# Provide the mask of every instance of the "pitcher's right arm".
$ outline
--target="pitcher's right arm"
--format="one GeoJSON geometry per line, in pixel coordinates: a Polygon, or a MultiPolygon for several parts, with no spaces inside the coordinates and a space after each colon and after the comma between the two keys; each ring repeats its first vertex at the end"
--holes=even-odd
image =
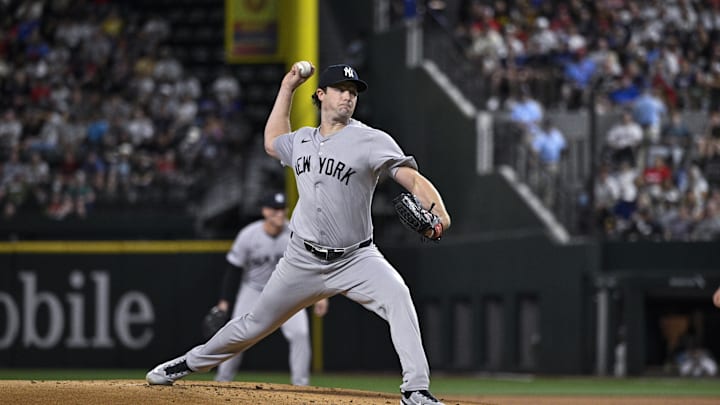
{"type": "Polygon", "coordinates": [[[277,94],[276,99],[265,126],[264,135],[264,146],[267,154],[277,159],[279,158],[273,146],[275,139],[281,135],[291,132],[290,115],[293,95],[296,89],[308,79],[314,72],[314,66],[311,74],[304,78],[300,76],[299,72],[295,64],[290,71],[284,76],[277,94]]]}

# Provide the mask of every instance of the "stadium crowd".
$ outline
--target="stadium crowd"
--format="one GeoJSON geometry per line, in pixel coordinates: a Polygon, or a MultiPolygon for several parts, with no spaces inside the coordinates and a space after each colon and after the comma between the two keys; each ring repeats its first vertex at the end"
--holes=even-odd
{"type": "Polygon", "coordinates": [[[163,17],[142,15],[124,3],[103,1],[37,1],[3,2],[0,23],[0,146],[0,218],[10,218],[22,210],[45,213],[51,218],[84,217],[97,205],[121,208],[130,206],[160,204],[186,207],[195,190],[204,186],[201,178],[224,165],[234,135],[228,128],[240,114],[240,84],[231,75],[219,75],[208,83],[202,83],[186,70],[165,44],[172,28],[163,17]]]}
{"type": "MultiPolygon", "coordinates": [[[[203,83],[178,61],[166,43],[173,27],[160,15],[142,15],[123,3],[94,0],[76,2],[35,0],[26,2],[4,2],[0,24],[0,217],[10,218],[20,210],[42,212],[52,218],[83,217],[96,205],[123,207],[141,204],[186,204],[194,189],[203,188],[206,175],[223,166],[231,156],[227,147],[237,141],[242,112],[240,83],[228,70],[203,83]]],[[[621,120],[608,133],[597,174],[592,222],[610,238],[665,240],[713,240],[720,234],[720,42],[720,0],[611,1],[462,0],[453,33],[469,59],[475,63],[479,74],[492,85],[486,101],[488,110],[514,111],[529,93],[540,109],[585,110],[591,102],[598,113],[623,112],[621,120]],[[709,116],[707,129],[695,134],[683,120],[684,111],[706,111],[709,116]]],[[[555,134],[553,142],[533,142],[534,134],[542,134],[541,118],[523,128],[529,133],[528,146],[553,146],[546,165],[551,176],[567,145],[555,134]]]]}
{"type": "MultiPolygon", "coordinates": [[[[720,237],[720,41],[720,1],[680,0],[541,1],[523,0],[464,0],[461,5],[454,33],[467,58],[474,62],[478,72],[492,87],[486,98],[488,110],[516,111],[528,91],[542,110],[586,111],[591,105],[599,114],[619,113],[624,117],[607,135],[595,184],[595,204],[592,223],[609,238],[629,240],[714,240],[720,237]],[[705,111],[710,117],[705,131],[692,132],[682,116],[686,111],[705,111]]],[[[530,145],[535,130],[531,129],[528,136],[530,145]]]]}

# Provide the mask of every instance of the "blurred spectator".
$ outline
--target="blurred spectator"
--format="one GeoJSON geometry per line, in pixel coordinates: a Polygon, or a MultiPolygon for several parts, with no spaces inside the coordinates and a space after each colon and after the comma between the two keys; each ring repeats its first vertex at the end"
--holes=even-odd
{"type": "Polygon", "coordinates": [[[25,141],[27,147],[32,151],[37,151],[47,156],[54,154],[58,146],[61,133],[65,124],[63,115],[56,112],[52,112],[44,113],[38,110],[38,116],[42,116],[43,122],[38,134],[28,134],[25,141]]]}
{"type": "Polygon", "coordinates": [[[62,160],[59,165],[58,171],[64,184],[68,184],[75,176],[76,173],[80,167],[80,163],[77,158],[76,151],[74,150],[66,150],[63,155],[62,160]]]}
{"type": "Polygon", "coordinates": [[[223,109],[226,109],[233,104],[239,96],[241,91],[239,82],[237,80],[229,71],[225,70],[212,82],[211,87],[212,93],[217,101],[223,109]]]}
{"type": "Polygon", "coordinates": [[[634,77],[630,73],[625,73],[620,76],[620,79],[608,86],[609,88],[608,97],[611,102],[615,105],[623,107],[631,105],[639,96],[641,92],[639,87],[634,77]]]}
{"type": "Polygon", "coordinates": [[[710,351],[703,348],[692,348],[692,349],[680,356],[678,362],[678,366],[681,377],[682,376],[700,377],[707,376],[711,377],[716,375],[718,366],[710,351]]]}
{"type": "Polygon", "coordinates": [[[535,21],[534,31],[530,35],[528,42],[534,54],[541,57],[552,53],[559,48],[560,42],[558,37],[555,32],[550,27],[548,19],[544,16],[540,16],[535,21]]]}
{"type": "Polygon", "coordinates": [[[87,184],[85,172],[81,171],[77,171],[72,179],[68,182],[67,193],[69,195],[72,202],[72,212],[81,218],[85,218],[95,201],[96,197],[95,193],[91,186],[87,184]]]}
{"type": "Polygon", "coordinates": [[[714,147],[709,153],[702,156],[699,161],[699,164],[708,183],[713,189],[720,188],[720,149],[714,147]]]}
{"type": "Polygon", "coordinates": [[[38,207],[42,207],[48,202],[49,198],[47,191],[50,181],[50,167],[39,152],[33,152],[31,155],[30,161],[27,167],[26,183],[29,189],[29,191],[38,207]]]}
{"type": "Polygon", "coordinates": [[[186,95],[181,97],[181,101],[176,112],[175,119],[175,124],[178,126],[183,126],[191,124],[195,121],[198,111],[198,106],[194,99],[190,95],[186,95]]]}
{"type": "Polygon", "coordinates": [[[180,63],[170,52],[169,48],[162,48],[160,52],[160,57],[154,65],[153,71],[153,75],[156,80],[161,83],[170,83],[178,81],[183,76],[183,69],[180,63]]]}
{"type": "MultiPolygon", "coordinates": [[[[690,155],[693,139],[693,135],[685,122],[681,113],[677,110],[673,110],[670,116],[670,120],[663,127],[661,133],[661,141],[662,149],[657,152],[665,156],[670,160],[670,165],[674,168],[681,168],[684,161],[690,155]]],[[[651,149],[650,153],[651,158],[654,154],[651,149]]]]}
{"type": "Polygon", "coordinates": [[[344,55],[343,60],[349,65],[354,67],[360,71],[365,71],[367,56],[367,33],[358,30],[348,43],[344,50],[344,55]]]}
{"type": "Polygon", "coordinates": [[[688,377],[711,377],[717,375],[718,366],[716,361],[708,350],[700,344],[700,339],[694,327],[690,326],[686,332],[679,340],[678,345],[673,354],[674,355],[678,372],[681,376],[688,377]]]}
{"type": "Polygon", "coordinates": [[[698,196],[688,190],[684,192],[682,204],[687,208],[688,212],[694,223],[697,223],[703,217],[704,213],[704,208],[706,204],[706,200],[703,200],[696,197],[698,196]]]}
{"type": "Polygon", "coordinates": [[[608,132],[606,136],[606,144],[609,151],[609,159],[616,168],[623,162],[627,162],[632,166],[636,166],[637,162],[637,152],[642,140],[642,128],[634,121],[630,112],[623,112],[621,121],[613,126],[608,132]]]}
{"type": "Polygon", "coordinates": [[[85,181],[87,181],[94,190],[101,192],[105,190],[105,184],[107,169],[106,164],[101,156],[94,150],[89,150],[81,168],[86,177],[85,181]]]}
{"type": "Polygon", "coordinates": [[[130,179],[130,183],[133,190],[140,196],[145,196],[150,197],[150,195],[155,177],[154,163],[149,152],[145,151],[140,151],[133,157],[135,158],[130,179]]]}
{"type": "Polygon", "coordinates": [[[87,129],[87,143],[91,148],[100,149],[105,143],[104,137],[105,137],[109,130],[109,123],[106,117],[100,114],[100,112],[95,112],[92,116],[87,129]]]}
{"type": "Polygon", "coordinates": [[[582,108],[586,103],[588,91],[593,84],[593,78],[597,69],[597,65],[595,61],[592,57],[588,56],[584,47],[580,47],[572,51],[570,60],[565,62],[564,69],[565,80],[566,86],[564,90],[567,108],[571,110],[576,110],[582,108]]]}
{"type": "Polygon", "coordinates": [[[188,97],[191,99],[195,100],[199,99],[202,95],[202,87],[200,82],[198,78],[186,72],[183,78],[177,81],[176,87],[174,93],[181,97],[188,97]]]}
{"type": "Polygon", "coordinates": [[[545,118],[540,126],[533,130],[531,136],[530,144],[537,170],[530,170],[537,175],[536,185],[536,189],[546,207],[554,209],[557,196],[561,160],[567,148],[567,143],[564,136],[553,124],[550,119],[545,118]]]}
{"type": "Polygon", "coordinates": [[[656,241],[661,241],[665,235],[661,225],[653,216],[649,209],[645,208],[642,208],[633,213],[630,224],[622,233],[624,241],[637,241],[641,240],[656,241]]]}
{"type": "Polygon", "coordinates": [[[6,218],[10,218],[14,216],[22,205],[27,200],[29,192],[28,188],[25,182],[24,173],[22,172],[15,172],[10,176],[5,176],[7,180],[3,184],[2,190],[0,190],[0,199],[3,203],[3,216],[6,218]]]}
{"type": "Polygon", "coordinates": [[[102,115],[111,121],[116,120],[125,120],[129,119],[133,110],[131,104],[123,98],[121,94],[117,93],[114,93],[102,103],[102,115]]]}
{"type": "Polygon", "coordinates": [[[675,206],[680,202],[681,198],[681,190],[677,187],[675,182],[672,177],[668,177],[663,180],[660,186],[660,188],[657,196],[652,196],[656,198],[655,199],[654,203],[661,208],[656,212],[662,212],[663,208],[669,206],[675,206]]]}
{"type": "Polygon", "coordinates": [[[662,191],[662,185],[664,182],[673,180],[672,171],[664,158],[657,156],[653,163],[644,169],[640,178],[642,186],[649,192],[652,197],[658,198],[662,191]]]}
{"type": "Polygon", "coordinates": [[[615,226],[614,215],[614,208],[620,197],[621,190],[619,182],[612,174],[609,165],[602,165],[598,171],[598,175],[594,185],[594,225],[599,229],[603,230],[605,234],[612,234],[615,226]]]}
{"type": "Polygon", "coordinates": [[[0,156],[6,155],[11,150],[15,148],[19,144],[23,130],[23,125],[16,115],[14,109],[9,109],[4,112],[0,121],[0,156]]]}
{"type": "Polygon", "coordinates": [[[72,211],[72,201],[69,195],[65,194],[61,190],[52,190],[50,201],[46,209],[45,213],[49,218],[57,220],[61,220],[67,217],[72,211]]]}
{"type": "Polygon", "coordinates": [[[593,61],[597,68],[597,71],[604,77],[614,77],[622,75],[622,67],[617,52],[611,48],[606,37],[599,37],[597,40],[597,44],[596,48],[589,52],[589,58],[593,61]]]}
{"type": "Polygon", "coordinates": [[[664,230],[664,240],[669,241],[690,241],[691,232],[695,222],[689,211],[688,207],[683,203],[671,207],[660,220],[664,230]]]}
{"type": "Polygon", "coordinates": [[[2,183],[11,181],[16,178],[24,178],[26,175],[26,168],[22,161],[21,161],[19,149],[15,147],[10,153],[9,158],[5,162],[3,166],[3,173],[2,183]]]}
{"type": "Polygon", "coordinates": [[[658,96],[658,91],[655,89],[647,89],[633,102],[633,115],[634,119],[643,129],[643,142],[640,149],[639,158],[637,162],[640,168],[644,168],[648,163],[648,150],[650,146],[658,143],[660,138],[660,131],[662,123],[666,113],[666,108],[664,103],[658,96]]]}
{"type": "Polygon", "coordinates": [[[720,109],[720,44],[713,44],[711,57],[709,63],[709,68],[704,77],[703,81],[708,90],[708,100],[709,98],[707,109],[713,111],[720,109]]]}
{"type": "Polygon", "coordinates": [[[499,66],[500,58],[504,45],[504,40],[500,32],[500,25],[494,20],[492,8],[487,6],[481,6],[478,10],[477,20],[470,26],[469,33],[469,44],[466,50],[466,54],[468,58],[477,62],[480,67],[483,74],[489,74],[496,70],[499,66]]]}
{"type": "Polygon", "coordinates": [[[137,200],[137,196],[131,184],[132,169],[130,159],[133,148],[129,143],[124,143],[119,146],[117,150],[109,155],[109,163],[106,187],[106,196],[109,201],[117,201],[124,197],[125,201],[133,203],[137,200]]]}
{"type": "Polygon", "coordinates": [[[124,22],[122,17],[117,9],[118,8],[113,7],[108,14],[103,20],[101,24],[102,31],[110,38],[117,38],[121,35],[124,22]]]}
{"type": "Polygon", "coordinates": [[[148,145],[153,139],[155,132],[154,126],[152,120],[148,117],[146,115],[143,109],[138,107],[134,110],[132,118],[127,122],[126,130],[132,144],[135,148],[141,147],[143,145],[148,145]]]}
{"type": "Polygon", "coordinates": [[[696,163],[690,167],[686,181],[680,185],[680,191],[692,193],[697,201],[703,202],[706,201],[709,195],[709,185],[702,172],[696,163]]]}
{"type": "Polygon", "coordinates": [[[718,209],[718,201],[714,200],[710,200],[706,205],[702,216],[693,229],[691,237],[693,241],[715,241],[720,240],[720,209],[718,209]]]}
{"type": "Polygon", "coordinates": [[[521,86],[519,97],[516,101],[510,103],[510,119],[519,125],[527,134],[539,125],[543,117],[543,107],[530,93],[530,89],[526,86],[521,86]]]}
{"type": "Polygon", "coordinates": [[[720,110],[712,112],[710,116],[705,130],[701,137],[698,140],[698,153],[702,159],[713,155],[720,147],[720,110]]]}
{"type": "Polygon", "coordinates": [[[677,93],[677,109],[696,110],[702,108],[702,100],[703,96],[702,89],[702,77],[699,66],[692,64],[687,58],[681,58],[680,63],[679,70],[675,76],[673,81],[673,85],[677,93]]]}
{"type": "Polygon", "coordinates": [[[625,221],[618,224],[621,229],[625,226],[627,221],[629,221],[637,208],[638,188],[637,184],[638,176],[636,169],[629,162],[623,161],[616,177],[620,188],[620,197],[614,208],[614,212],[619,221],[625,221]]]}
{"type": "Polygon", "coordinates": [[[158,44],[164,41],[171,33],[170,26],[166,20],[159,16],[153,16],[145,21],[140,31],[140,40],[146,42],[146,48],[151,49],[156,48],[158,44]]]}

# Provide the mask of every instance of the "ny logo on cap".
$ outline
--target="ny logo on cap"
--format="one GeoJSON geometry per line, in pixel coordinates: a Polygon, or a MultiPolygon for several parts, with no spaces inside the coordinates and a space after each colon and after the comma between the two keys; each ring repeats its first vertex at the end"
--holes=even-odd
{"type": "Polygon", "coordinates": [[[344,68],[344,72],[345,76],[352,78],[354,78],[355,75],[353,70],[350,66],[344,68]]]}

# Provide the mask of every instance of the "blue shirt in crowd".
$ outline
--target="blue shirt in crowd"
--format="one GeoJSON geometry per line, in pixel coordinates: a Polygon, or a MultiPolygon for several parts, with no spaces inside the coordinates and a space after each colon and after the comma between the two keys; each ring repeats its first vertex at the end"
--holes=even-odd
{"type": "Polygon", "coordinates": [[[633,116],[636,122],[643,126],[648,126],[659,125],[666,110],[662,102],[658,99],[650,94],[646,92],[639,97],[638,97],[634,104],[633,111],[633,116]]]}
{"type": "Polygon", "coordinates": [[[532,147],[538,154],[541,161],[545,163],[556,163],[560,161],[561,155],[566,146],[566,142],[563,136],[557,128],[550,128],[546,130],[539,128],[534,132],[534,136],[532,142],[532,147]]]}

